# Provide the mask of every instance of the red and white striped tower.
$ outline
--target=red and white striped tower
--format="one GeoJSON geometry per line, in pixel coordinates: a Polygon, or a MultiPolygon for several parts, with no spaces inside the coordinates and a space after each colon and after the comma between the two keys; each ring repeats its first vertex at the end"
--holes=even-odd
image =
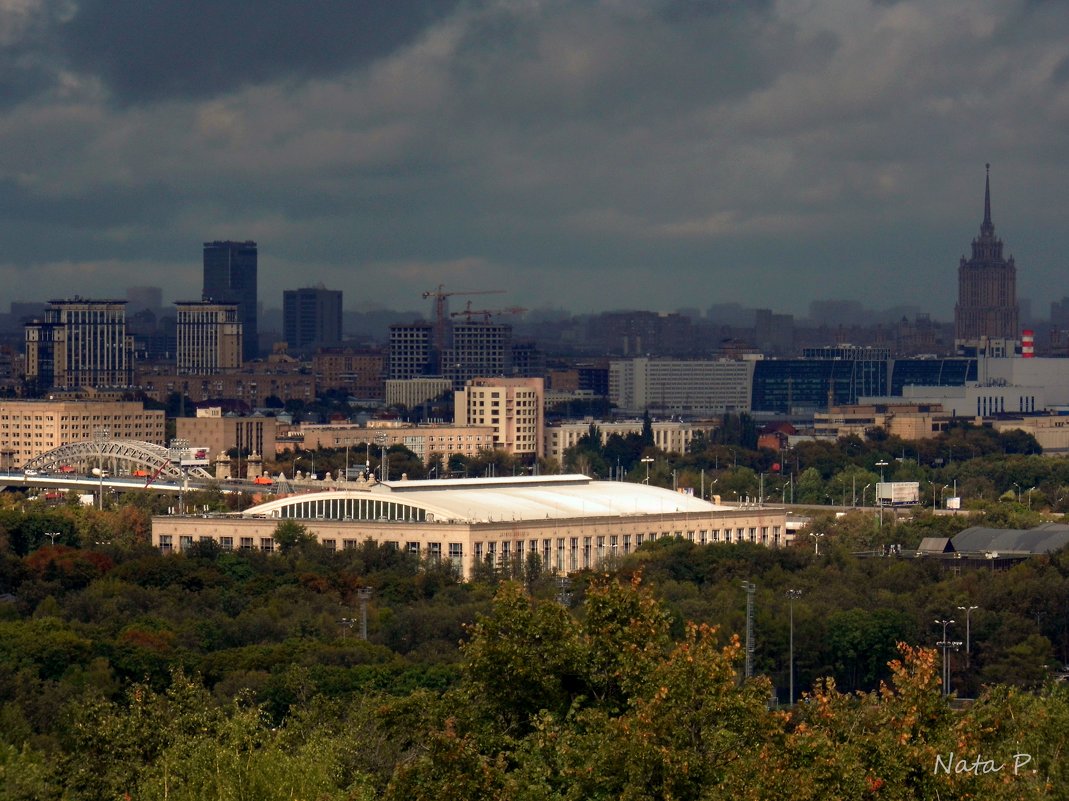
{"type": "Polygon", "coordinates": [[[1034,358],[1034,331],[1031,329],[1026,329],[1022,331],[1022,347],[1021,352],[1022,358],[1034,358]]]}

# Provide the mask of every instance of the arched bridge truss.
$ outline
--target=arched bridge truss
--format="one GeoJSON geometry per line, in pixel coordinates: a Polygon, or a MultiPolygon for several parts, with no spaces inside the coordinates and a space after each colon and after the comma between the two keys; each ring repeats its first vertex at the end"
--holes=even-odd
{"type": "Polygon", "coordinates": [[[171,460],[172,452],[166,447],[143,441],[129,440],[104,440],[100,441],[84,441],[65,444],[27,461],[23,468],[47,472],[66,472],[73,468],[74,472],[88,475],[94,467],[103,469],[114,475],[132,475],[137,471],[144,471],[149,477],[180,480],[185,476],[212,479],[212,475],[200,466],[183,466],[171,460]]]}

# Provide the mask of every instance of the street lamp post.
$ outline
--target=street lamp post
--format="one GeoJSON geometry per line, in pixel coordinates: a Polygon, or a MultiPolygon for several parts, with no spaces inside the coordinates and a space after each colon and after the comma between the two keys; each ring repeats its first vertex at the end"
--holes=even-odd
{"type": "Polygon", "coordinates": [[[656,461],[651,457],[644,457],[639,460],[646,465],[646,477],[644,483],[648,485],[650,480],[650,463],[656,461]]]}
{"type": "Polygon", "coordinates": [[[1031,495],[1036,489],[1035,485],[1027,490],[1026,495],[1027,497],[1028,509],[1031,510],[1031,495]]]}
{"type": "Polygon", "coordinates": [[[789,703],[793,708],[794,702],[794,634],[793,615],[794,601],[799,598],[802,594],[801,590],[793,589],[788,589],[786,593],[789,603],[789,627],[790,631],[789,640],[789,703]]]}
{"type": "Polygon", "coordinates": [[[956,622],[952,619],[934,619],[935,624],[942,626],[942,640],[937,645],[941,647],[943,660],[942,665],[942,686],[944,698],[949,694],[949,684],[950,674],[948,660],[948,655],[951,645],[947,638],[947,628],[956,622]]]}
{"type": "Polygon", "coordinates": [[[965,643],[966,657],[967,664],[969,663],[971,651],[971,612],[979,608],[978,606],[972,605],[967,606],[958,606],[957,608],[961,611],[965,611],[966,615],[966,639],[965,643]]]}
{"type": "Polygon", "coordinates": [[[820,538],[822,538],[826,535],[824,533],[810,532],[810,536],[814,538],[814,554],[819,557],[819,548],[820,538]]]}
{"type": "MultiPolygon", "coordinates": [[[[876,502],[880,509],[879,524],[880,528],[882,528],[883,519],[884,497],[878,489],[876,495],[876,502]]],[[[889,463],[885,460],[882,459],[874,464],[880,468],[880,483],[882,486],[885,482],[885,477],[884,470],[889,463]]]]}
{"type": "Polygon", "coordinates": [[[1016,482],[1013,482],[1013,486],[1017,488],[1017,501],[1020,505],[1021,499],[1021,489],[1020,485],[1016,482]]]}
{"type": "Polygon", "coordinates": [[[388,473],[389,471],[386,452],[386,447],[388,440],[387,434],[379,434],[376,439],[380,446],[380,480],[384,482],[388,480],[388,473]]]}

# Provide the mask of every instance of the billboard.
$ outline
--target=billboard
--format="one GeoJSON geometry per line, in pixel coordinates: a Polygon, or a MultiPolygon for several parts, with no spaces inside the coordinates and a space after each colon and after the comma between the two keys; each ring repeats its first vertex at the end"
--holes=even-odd
{"type": "Polygon", "coordinates": [[[210,464],[209,453],[208,447],[199,447],[191,446],[179,452],[179,463],[183,466],[203,466],[210,464]]]}
{"type": "Polygon", "coordinates": [[[919,482],[878,482],[876,486],[876,505],[881,506],[893,506],[918,505],[920,498],[919,482]]]}

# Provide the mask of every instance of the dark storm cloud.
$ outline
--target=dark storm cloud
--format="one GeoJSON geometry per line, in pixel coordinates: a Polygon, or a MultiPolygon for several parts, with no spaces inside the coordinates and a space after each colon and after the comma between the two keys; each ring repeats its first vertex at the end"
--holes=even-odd
{"type": "Polygon", "coordinates": [[[136,103],[175,98],[206,98],[252,84],[328,76],[369,64],[413,40],[429,25],[450,12],[458,0],[257,0],[158,0],[81,0],[75,14],[62,28],[62,46],[73,68],[99,76],[119,101],[136,103]]]}
{"type": "Polygon", "coordinates": [[[1069,15],[1060,4],[994,0],[768,0],[470,0],[343,3],[80,0],[0,1],[0,86],[6,80],[9,112],[0,117],[0,236],[5,243],[0,275],[29,293],[67,282],[84,294],[155,281],[172,297],[197,295],[199,243],[216,237],[259,240],[265,304],[298,278],[342,288],[349,299],[408,307],[434,285],[508,288],[511,302],[575,307],[703,305],[724,299],[795,308],[821,295],[878,296],[889,304],[920,297],[952,309],[956,259],[977,231],[985,162],[992,161],[997,229],[1019,260],[1022,295],[1030,284],[1066,294],[1056,270],[1069,183],[1069,15]]]}

